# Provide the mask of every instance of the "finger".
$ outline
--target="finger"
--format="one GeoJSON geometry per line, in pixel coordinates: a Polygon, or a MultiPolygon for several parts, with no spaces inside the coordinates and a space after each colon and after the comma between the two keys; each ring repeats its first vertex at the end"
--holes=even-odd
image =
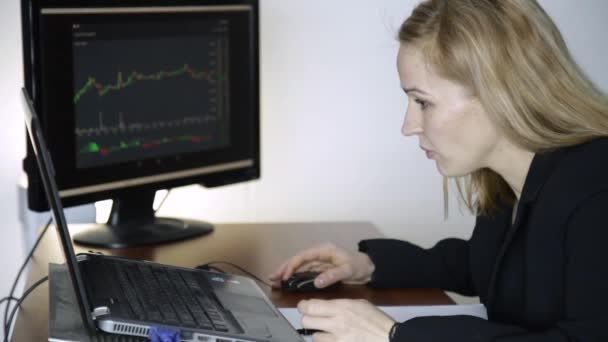
{"type": "Polygon", "coordinates": [[[303,251],[297,255],[292,258],[288,263],[283,273],[283,279],[286,279],[293,274],[294,271],[304,264],[309,262],[316,261],[321,261],[330,262],[333,260],[333,256],[335,249],[333,245],[325,244],[320,246],[314,247],[303,251]]]}
{"type": "Polygon", "coordinates": [[[296,255],[283,264],[280,269],[275,272],[271,277],[271,280],[275,280],[279,281],[288,279],[295,271],[298,268],[302,266],[304,262],[299,255],[296,255]]]}
{"type": "Polygon", "coordinates": [[[278,289],[282,288],[282,284],[280,280],[272,280],[271,283],[272,288],[274,289],[278,289]]]}
{"type": "Polygon", "coordinates": [[[281,279],[282,274],[288,262],[284,262],[270,275],[269,279],[272,280],[277,280],[281,279]]]}
{"type": "Polygon", "coordinates": [[[295,259],[299,257],[296,255],[288,260],[288,261],[284,262],[279,269],[272,274],[270,278],[272,280],[276,280],[280,282],[281,280],[285,280],[291,276],[293,272],[294,271],[287,271],[288,268],[291,263],[297,262],[295,259]]]}
{"type": "Polygon", "coordinates": [[[299,272],[318,271],[321,266],[322,265],[327,264],[316,260],[307,263],[297,268],[296,272],[299,272]]]}
{"type": "Polygon", "coordinates": [[[334,267],[336,266],[332,263],[323,262],[319,262],[319,263],[317,266],[313,267],[311,271],[321,273],[325,271],[334,267]]]}
{"type": "Polygon", "coordinates": [[[321,317],[330,317],[339,315],[350,301],[351,300],[336,299],[338,300],[329,300],[311,299],[309,300],[304,300],[299,302],[297,306],[299,312],[303,315],[307,315],[321,317]]]}
{"type": "Polygon", "coordinates": [[[326,333],[321,333],[317,332],[319,333],[314,333],[312,336],[312,341],[315,342],[332,342],[336,340],[336,339],[332,334],[326,333]]]}
{"type": "Polygon", "coordinates": [[[326,259],[331,260],[332,256],[332,251],[334,246],[330,244],[325,244],[316,246],[303,251],[282,264],[270,277],[271,280],[283,279],[287,279],[296,269],[300,268],[304,264],[308,262],[315,261],[320,264],[316,259],[319,254],[317,250],[321,249],[321,255],[322,259],[326,259]]]}
{"type": "Polygon", "coordinates": [[[281,280],[285,280],[291,276],[295,272],[303,272],[313,270],[321,267],[319,262],[305,263],[297,267],[297,269],[292,271],[286,271],[289,262],[286,262],[276,271],[268,278],[273,282],[275,282],[280,286],[281,280]]]}
{"type": "Polygon", "coordinates": [[[345,280],[351,277],[353,272],[351,264],[344,264],[337,267],[331,268],[324,271],[315,278],[315,286],[318,288],[323,288],[331,285],[339,281],[345,280]]]}
{"type": "Polygon", "coordinates": [[[297,255],[290,260],[283,271],[282,276],[282,280],[287,280],[295,271],[299,267],[306,262],[300,255],[297,255]]]}
{"type": "Polygon", "coordinates": [[[319,330],[329,333],[334,333],[336,329],[336,325],[333,320],[329,317],[321,317],[317,316],[303,315],[301,319],[302,328],[319,330]]]}

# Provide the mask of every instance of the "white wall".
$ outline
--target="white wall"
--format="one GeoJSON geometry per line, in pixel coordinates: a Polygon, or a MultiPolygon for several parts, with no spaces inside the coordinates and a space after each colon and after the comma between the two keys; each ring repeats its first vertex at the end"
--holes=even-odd
{"type": "MultiPolygon", "coordinates": [[[[360,220],[371,221],[388,236],[403,238],[428,246],[444,236],[469,237],[473,219],[452,209],[452,216],[447,222],[443,222],[441,179],[432,163],[424,158],[415,139],[406,139],[399,134],[406,99],[400,90],[395,65],[396,43],[394,36],[399,24],[410,12],[417,1],[409,0],[370,1],[366,0],[261,0],[262,69],[262,120],[263,176],[260,181],[210,190],[194,187],[174,190],[161,213],[212,220],[216,222],[360,220]]],[[[23,256],[20,226],[17,217],[16,183],[20,173],[25,141],[18,91],[22,83],[20,28],[18,1],[0,1],[0,46],[2,53],[0,68],[0,101],[2,105],[0,191],[3,196],[0,212],[3,221],[0,230],[0,268],[0,297],[5,296],[23,256]]],[[[543,4],[560,26],[577,59],[601,88],[608,91],[608,69],[605,62],[608,51],[608,20],[608,2],[601,0],[542,0],[543,4]]]]}
{"type": "MultiPolygon", "coordinates": [[[[417,1],[397,0],[375,1],[318,0],[296,1],[264,0],[262,7],[262,110],[263,162],[262,179],[257,183],[206,190],[199,187],[189,187],[174,191],[165,204],[163,213],[210,219],[216,221],[370,220],[387,235],[408,239],[427,246],[446,236],[469,237],[474,220],[469,216],[459,214],[455,201],[449,221],[443,222],[441,178],[436,171],[434,163],[426,159],[419,149],[417,138],[405,138],[399,134],[405,108],[405,98],[399,86],[394,57],[399,44],[393,39],[400,23],[411,11],[417,1]]],[[[608,54],[608,22],[603,18],[608,12],[608,2],[603,0],[569,1],[546,0],[541,2],[556,19],[579,61],[601,88],[608,90],[608,69],[605,62],[608,54]]]]}
{"type": "MultiPolygon", "coordinates": [[[[21,161],[25,148],[23,117],[18,95],[18,90],[22,83],[21,54],[21,33],[19,7],[19,2],[13,0],[0,2],[0,137],[0,193],[3,197],[0,201],[0,216],[2,220],[0,227],[0,297],[7,296],[14,278],[20,266],[23,256],[21,231],[17,215],[17,182],[21,166],[21,161]]],[[[4,337],[4,328],[0,326],[0,334],[4,337]]],[[[0,314],[4,315],[4,306],[2,304],[0,314]]]]}

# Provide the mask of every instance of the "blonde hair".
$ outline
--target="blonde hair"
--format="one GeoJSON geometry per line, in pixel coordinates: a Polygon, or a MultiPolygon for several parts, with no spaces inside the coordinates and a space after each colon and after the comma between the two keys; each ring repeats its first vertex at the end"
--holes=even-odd
{"type": "MultiPolygon", "coordinates": [[[[575,145],[601,137],[608,136],[608,97],[593,85],[573,59],[557,27],[548,15],[535,0],[430,0],[419,4],[401,27],[398,36],[401,43],[415,45],[423,49],[427,61],[440,76],[457,82],[468,88],[480,101],[487,113],[507,139],[521,148],[537,153],[545,152],[556,148],[575,145]]],[[[472,213],[479,215],[491,214],[498,206],[499,201],[514,202],[515,195],[503,178],[491,169],[480,169],[467,176],[455,180],[461,198],[472,213]]],[[[444,196],[447,204],[447,179],[444,179],[444,196]]]]}

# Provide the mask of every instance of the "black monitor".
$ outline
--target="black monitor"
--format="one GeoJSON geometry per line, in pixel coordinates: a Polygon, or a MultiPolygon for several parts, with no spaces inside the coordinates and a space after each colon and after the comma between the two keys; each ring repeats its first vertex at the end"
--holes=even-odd
{"type": "MultiPolygon", "coordinates": [[[[114,200],[108,224],[98,225],[73,236],[77,243],[102,247],[125,247],[179,240],[203,234],[213,230],[210,224],[181,219],[165,219],[154,216],[153,203],[156,190],[194,184],[212,187],[252,180],[260,177],[258,0],[86,0],[22,0],[24,75],[25,88],[32,97],[52,158],[61,200],[66,207],[107,199],[114,200]]],[[[23,167],[28,177],[28,207],[36,211],[47,211],[48,206],[30,142],[23,167]]]]}

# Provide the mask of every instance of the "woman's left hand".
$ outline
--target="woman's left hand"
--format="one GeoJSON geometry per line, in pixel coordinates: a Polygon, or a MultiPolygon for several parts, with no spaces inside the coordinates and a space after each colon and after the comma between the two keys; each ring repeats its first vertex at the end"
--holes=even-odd
{"type": "Polygon", "coordinates": [[[324,300],[312,299],[301,301],[298,305],[298,309],[302,315],[302,326],[307,329],[314,329],[324,331],[313,334],[313,342],[319,342],[389,342],[389,333],[395,321],[366,300],[350,300],[346,299],[332,300],[324,300]]]}

